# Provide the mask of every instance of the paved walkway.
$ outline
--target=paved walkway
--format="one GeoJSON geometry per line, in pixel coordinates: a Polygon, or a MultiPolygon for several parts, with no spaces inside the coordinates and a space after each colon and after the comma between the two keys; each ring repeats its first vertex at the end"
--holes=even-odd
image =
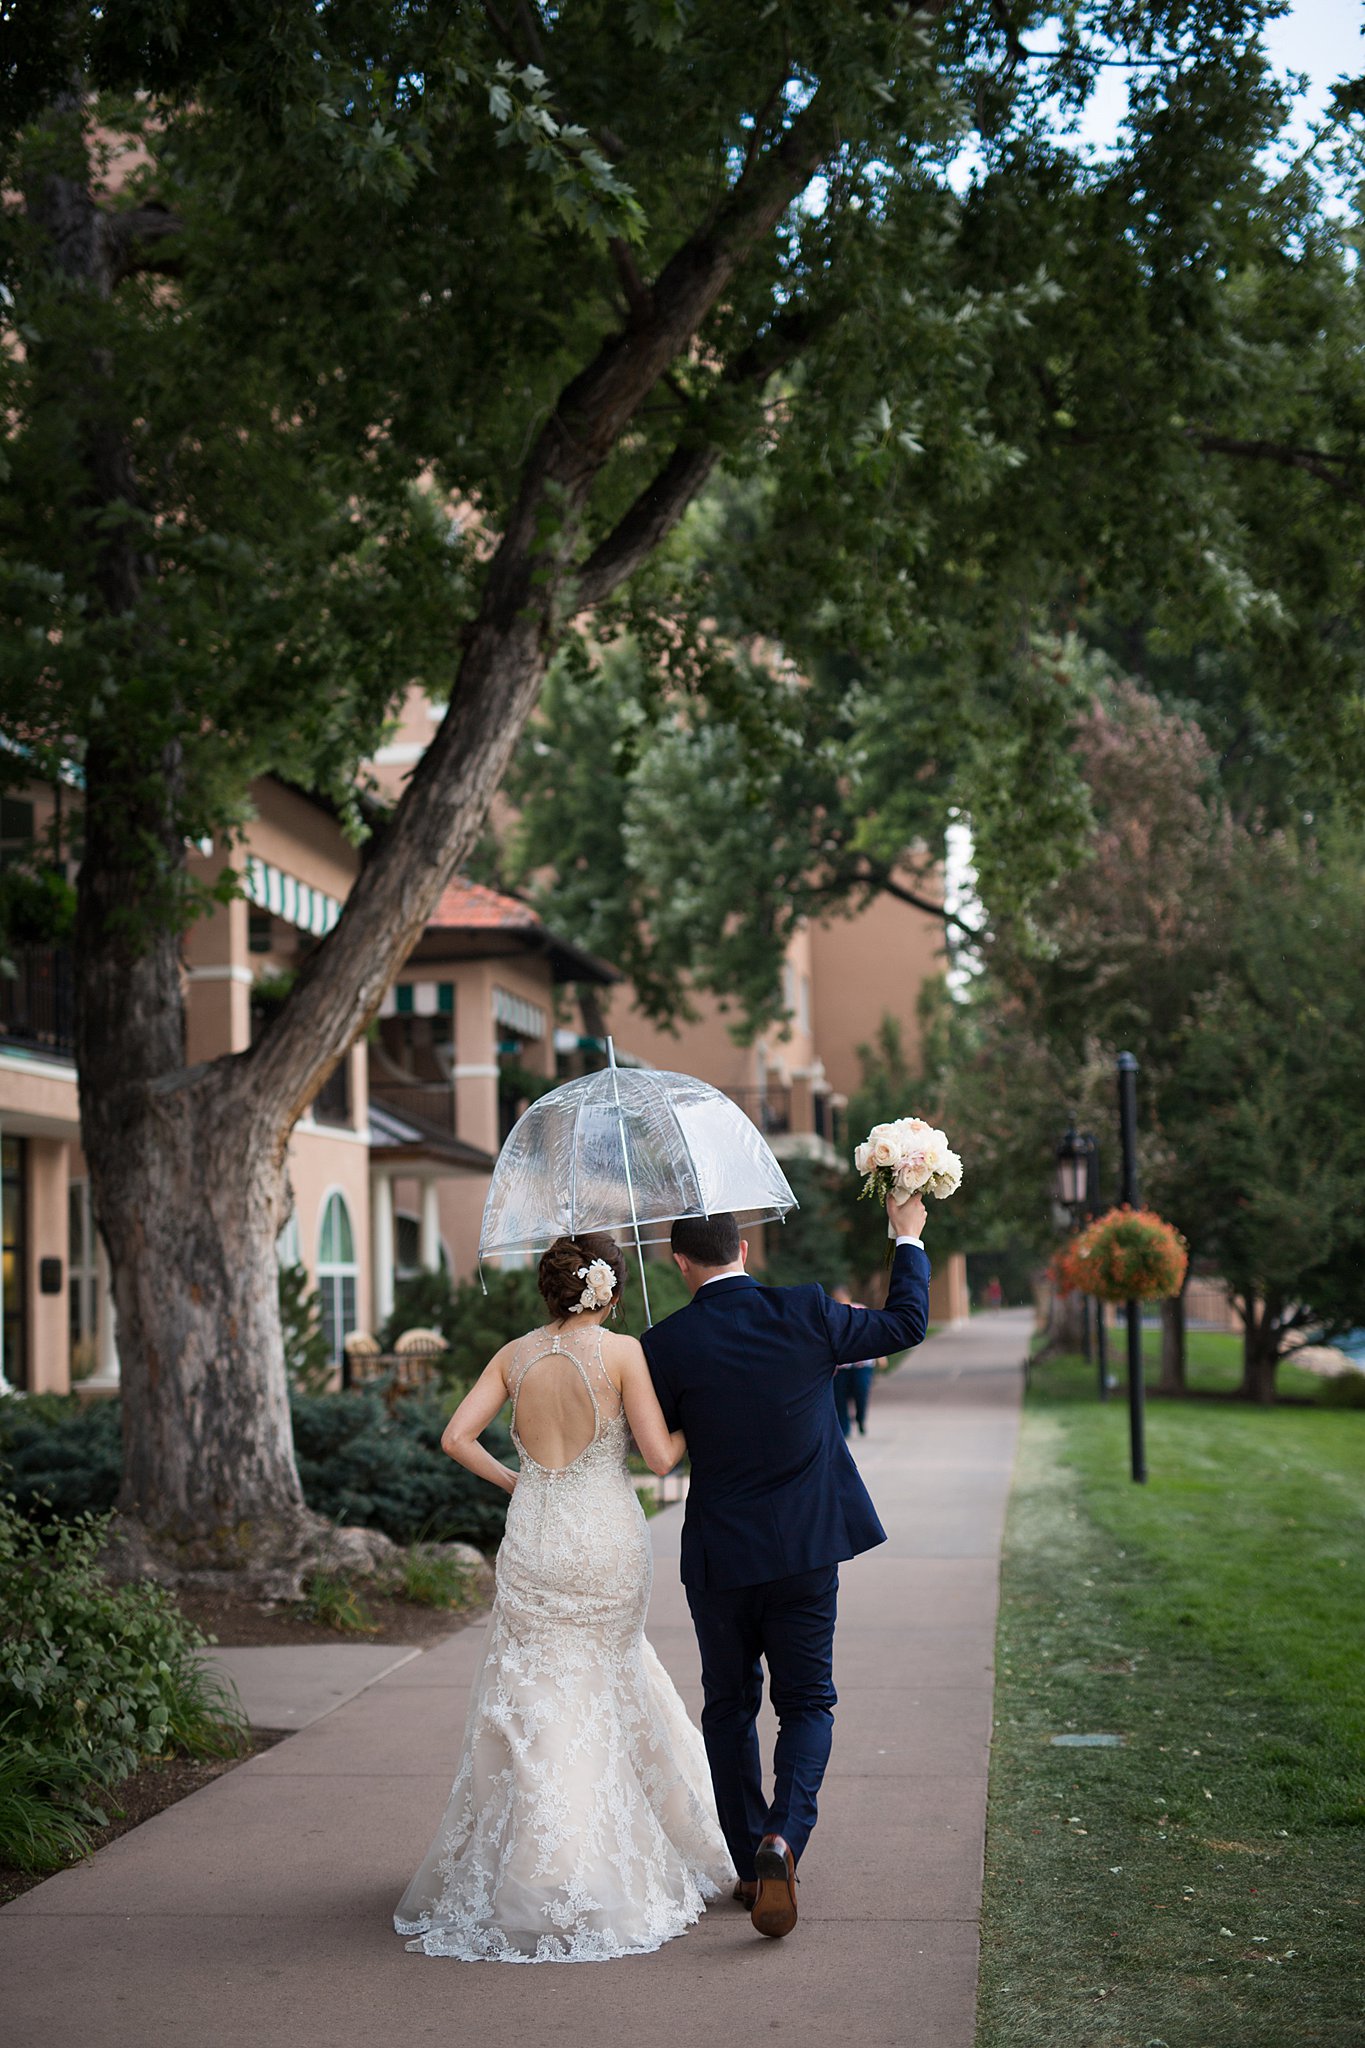
{"type": "MultiPolygon", "coordinates": [[[[718,1903],[696,1929],[653,1956],[607,1965],[519,1969],[408,1956],[388,1919],[443,1809],[482,1631],[472,1628],[393,1670],[276,1746],[0,1912],[0,2009],[7,2048],[417,2048],[426,2042],[490,2048],[552,2037],[557,2048],[604,2048],[674,2034],[691,2048],[735,2048],[776,2032],[795,2048],[971,2048],[998,1555],[1013,1450],[1027,1318],[998,1314],[935,1337],[874,1394],[868,1437],[855,1445],[891,1541],[844,1570],[836,1666],[840,1705],[820,1827],[804,1864],[800,1928],[786,1943],[764,1942],[732,1903],[718,1903]]],[[[676,1573],[677,1509],[653,1522],[658,1574],[649,1633],[695,1712],[700,1705],[695,1646],[676,1573]]]]}

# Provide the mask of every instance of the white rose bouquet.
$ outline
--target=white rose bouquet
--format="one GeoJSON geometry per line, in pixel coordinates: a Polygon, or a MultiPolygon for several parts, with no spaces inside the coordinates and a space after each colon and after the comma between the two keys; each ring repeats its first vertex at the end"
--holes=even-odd
{"type": "Polygon", "coordinates": [[[945,1133],[918,1117],[908,1117],[875,1126],[853,1154],[855,1169],[865,1177],[861,1197],[882,1202],[891,1194],[902,1200],[916,1194],[943,1199],[955,1193],[961,1184],[963,1169],[959,1156],[950,1148],[945,1133]]]}

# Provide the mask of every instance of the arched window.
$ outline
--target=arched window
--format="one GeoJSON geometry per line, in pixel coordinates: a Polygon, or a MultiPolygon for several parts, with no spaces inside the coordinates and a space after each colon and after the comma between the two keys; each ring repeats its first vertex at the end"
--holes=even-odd
{"type": "Polygon", "coordinates": [[[323,1330],[330,1356],[337,1365],[342,1364],[344,1338],[357,1327],[356,1301],[358,1269],[355,1256],[354,1234],[349,1210],[342,1192],[334,1190],[327,1198],[322,1213],[317,1274],[323,1330]]]}

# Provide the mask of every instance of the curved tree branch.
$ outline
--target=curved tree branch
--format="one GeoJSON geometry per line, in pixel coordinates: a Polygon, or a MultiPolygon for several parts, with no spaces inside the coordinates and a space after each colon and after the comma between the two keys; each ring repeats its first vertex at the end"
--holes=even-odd
{"type": "Polygon", "coordinates": [[[1361,467],[1359,458],[1278,441],[1222,435],[1198,428],[1189,428],[1186,435],[1204,452],[1246,461],[1268,462],[1278,466],[1299,469],[1311,475],[1354,503],[1365,505],[1365,493],[1352,482],[1352,477],[1361,467]]]}

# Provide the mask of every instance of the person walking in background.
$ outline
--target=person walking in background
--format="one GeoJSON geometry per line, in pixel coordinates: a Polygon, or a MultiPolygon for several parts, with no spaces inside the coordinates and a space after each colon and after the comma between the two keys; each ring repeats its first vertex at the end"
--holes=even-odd
{"type": "MultiPolygon", "coordinates": [[[[851,1436],[854,1420],[860,1435],[865,1435],[870,1389],[878,1366],[884,1366],[885,1359],[867,1359],[839,1367],[834,1377],[834,1394],[842,1435],[847,1439],[851,1436]]],[[[866,1305],[854,1300],[847,1286],[841,1285],[832,1290],[832,1299],[862,1311],[866,1305]]]]}

